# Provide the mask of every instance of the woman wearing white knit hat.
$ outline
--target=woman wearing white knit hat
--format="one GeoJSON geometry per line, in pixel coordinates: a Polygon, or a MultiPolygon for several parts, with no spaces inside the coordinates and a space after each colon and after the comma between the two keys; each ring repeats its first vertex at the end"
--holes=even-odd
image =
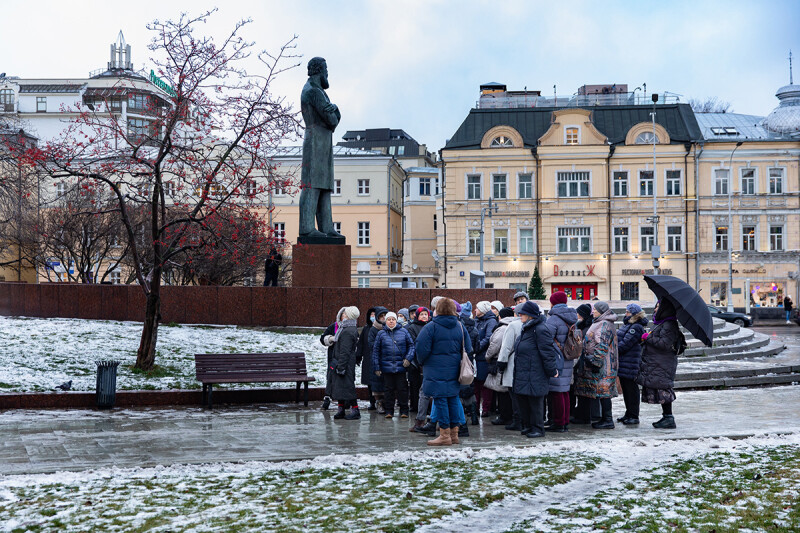
{"type": "Polygon", "coordinates": [[[330,367],[332,371],[329,374],[332,380],[331,395],[338,403],[338,411],[334,418],[338,419],[355,420],[360,418],[355,382],[356,374],[356,357],[358,345],[358,330],[356,326],[356,322],[361,313],[355,305],[341,309],[333,341],[333,352],[330,367]],[[344,410],[350,406],[350,412],[345,415],[344,410]]]}

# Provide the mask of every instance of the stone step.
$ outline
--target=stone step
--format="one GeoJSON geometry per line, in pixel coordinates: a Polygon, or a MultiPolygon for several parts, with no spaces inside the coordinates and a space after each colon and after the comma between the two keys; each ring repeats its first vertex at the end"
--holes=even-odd
{"type": "MultiPolygon", "coordinates": [[[[751,330],[737,327],[737,330],[735,334],[727,334],[719,337],[715,334],[713,341],[713,347],[724,346],[728,346],[742,343],[752,339],[755,333],[751,330]]],[[[688,349],[701,348],[706,346],[699,340],[694,338],[690,339],[687,338],[688,349]]]]}
{"type": "Polygon", "coordinates": [[[709,371],[694,372],[688,373],[677,373],[675,381],[697,381],[715,379],[737,378],[779,374],[800,373],[800,365],[781,365],[779,366],[769,366],[750,368],[709,371]]]}
{"type": "Polygon", "coordinates": [[[755,351],[759,348],[765,347],[769,344],[770,340],[769,336],[753,332],[753,336],[747,340],[734,344],[719,346],[708,347],[688,348],[685,353],[686,357],[706,356],[749,351],[755,351]]]}
{"type": "Polygon", "coordinates": [[[785,349],[785,345],[778,341],[771,340],[767,346],[750,351],[736,352],[723,354],[704,356],[679,357],[679,362],[703,362],[720,361],[741,360],[760,357],[768,357],[776,355],[785,349]]]}
{"type": "Polygon", "coordinates": [[[679,381],[675,381],[674,388],[677,390],[686,390],[715,388],[754,387],[778,385],[800,384],[800,373],[784,373],[778,374],[744,377],[737,377],[701,380],[679,381]]]}
{"type": "MultiPolygon", "coordinates": [[[[742,328],[734,324],[723,321],[720,321],[723,323],[718,326],[715,322],[714,337],[714,341],[718,338],[734,335],[739,332],[742,328]]],[[[694,335],[684,328],[681,328],[687,341],[695,339],[694,335]]]]}

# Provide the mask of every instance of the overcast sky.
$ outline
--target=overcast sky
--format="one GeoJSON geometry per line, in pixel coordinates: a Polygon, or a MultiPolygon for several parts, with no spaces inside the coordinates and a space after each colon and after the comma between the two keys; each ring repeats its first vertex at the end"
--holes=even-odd
{"type": "Polygon", "coordinates": [[[400,128],[435,151],[455,132],[479,96],[479,84],[493,81],[507,84],[510,90],[538,90],[551,95],[555,84],[559,95],[572,95],[582,84],[627,83],[630,90],[646,82],[648,91],[681,94],[681,99],[715,97],[731,103],[735,112],[766,116],[778,103],[773,93],[788,82],[788,52],[800,57],[800,1],[637,1],[573,2],[436,0],[392,1],[277,0],[208,2],[134,0],[120,3],[93,0],[20,2],[4,0],[0,25],[0,72],[22,77],[84,77],[107,64],[109,46],[121,29],[131,47],[135,68],[150,68],[148,21],[175,18],[182,10],[194,14],[219,5],[220,10],[206,27],[210,34],[223,35],[240,17],[254,19],[244,35],[262,49],[275,50],[295,35],[303,66],[285,74],[274,89],[296,103],[306,78],[305,63],[316,54],[326,57],[330,73],[329,97],[341,108],[342,118],[336,141],[348,130],[385,127],[400,128]]]}

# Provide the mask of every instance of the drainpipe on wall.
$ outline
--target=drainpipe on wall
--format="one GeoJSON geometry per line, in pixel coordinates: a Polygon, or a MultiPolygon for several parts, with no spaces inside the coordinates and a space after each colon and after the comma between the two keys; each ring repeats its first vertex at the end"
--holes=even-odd
{"type": "Polygon", "coordinates": [[[389,162],[387,164],[388,179],[387,192],[387,288],[390,281],[392,258],[391,221],[391,214],[392,210],[391,206],[392,194],[392,184],[393,180],[392,173],[392,167],[394,162],[394,158],[390,156],[389,162]]]}
{"type": "Polygon", "coordinates": [[[699,142],[700,149],[699,153],[697,150],[697,144],[695,144],[694,171],[695,213],[695,290],[699,292],[700,276],[700,245],[699,241],[700,237],[700,232],[699,223],[700,225],[699,214],[700,208],[699,203],[700,199],[699,188],[699,161],[702,155],[704,148],[704,141],[699,142]]]}
{"type": "MultiPolygon", "coordinates": [[[[612,190],[613,185],[611,168],[610,163],[612,157],[615,151],[615,145],[609,145],[609,151],[606,163],[607,175],[607,200],[607,224],[608,246],[607,264],[608,274],[609,294],[608,296],[609,300],[613,299],[612,294],[613,289],[612,276],[612,264],[613,242],[611,212],[612,190]]],[[[620,293],[620,300],[622,295],[620,293]]]]}
{"type": "Polygon", "coordinates": [[[541,253],[541,215],[540,206],[541,190],[540,186],[541,180],[541,176],[540,159],[538,155],[538,146],[535,146],[530,150],[536,162],[535,167],[535,175],[536,185],[535,189],[536,193],[535,199],[536,217],[536,266],[539,270],[540,276],[542,276],[541,253]]]}
{"type": "MultiPolygon", "coordinates": [[[[684,228],[688,223],[689,218],[688,207],[688,188],[686,184],[688,184],[688,156],[692,147],[692,143],[687,143],[684,144],[686,151],[684,158],[684,181],[686,182],[684,185],[684,196],[685,218],[684,228]]],[[[687,235],[685,245],[687,250],[684,254],[686,266],[686,281],[688,285],[690,280],[689,269],[688,240],[688,237],[687,235]]]]}
{"type": "MultiPolygon", "coordinates": [[[[448,258],[447,249],[447,229],[445,205],[446,187],[446,166],[442,155],[443,149],[439,149],[439,162],[441,169],[441,175],[440,190],[441,194],[442,216],[443,242],[443,281],[442,285],[446,288],[450,288],[447,283],[448,266],[447,262],[448,258]]],[[[438,245],[438,238],[437,240],[437,247],[438,245]]]]}

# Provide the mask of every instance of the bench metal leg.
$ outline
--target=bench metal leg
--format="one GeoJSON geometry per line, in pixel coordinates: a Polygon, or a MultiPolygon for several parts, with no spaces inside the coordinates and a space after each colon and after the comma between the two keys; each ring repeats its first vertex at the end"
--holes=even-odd
{"type": "Polygon", "coordinates": [[[204,382],[202,385],[201,402],[201,406],[205,407],[206,401],[206,396],[207,386],[204,382]]]}
{"type": "Polygon", "coordinates": [[[300,399],[300,392],[301,382],[297,381],[299,382],[296,382],[296,396],[295,403],[299,403],[300,399]]]}
{"type": "Polygon", "coordinates": [[[213,410],[213,401],[212,397],[213,391],[213,384],[208,384],[208,407],[213,410]]]}
{"type": "Polygon", "coordinates": [[[306,380],[306,382],[304,382],[304,406],[308,407],[309,401],[309,384],[306,380]]]}

